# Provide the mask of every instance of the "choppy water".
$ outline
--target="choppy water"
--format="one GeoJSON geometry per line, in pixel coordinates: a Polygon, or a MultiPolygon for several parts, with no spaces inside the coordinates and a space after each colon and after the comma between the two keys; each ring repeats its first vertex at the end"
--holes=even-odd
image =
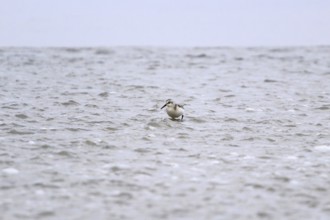
{"type": "Polygon", "coordinates": [[[66,48],[60,49],[0,48],[0,219],[201,219],[330,219],[330,47],[285,48],[66,48]],[[169,97],[184,105],[186,112],[184,122],[171,121],[160,108],[169,97]]]}

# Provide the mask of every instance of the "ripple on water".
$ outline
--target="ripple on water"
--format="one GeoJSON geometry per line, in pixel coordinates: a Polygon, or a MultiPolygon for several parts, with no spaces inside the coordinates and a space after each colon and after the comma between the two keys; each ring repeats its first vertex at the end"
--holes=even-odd
{"type": "Polygon", "coordinates": [[[86,140],[85,143],[86,144],[90,146],[97,146],[97,143],[93,141],[89,140],[86,140]]]}
{"type": "Polygon", "coordinates": [[[42,144],[40,148],[45,149],[49,149],[54,147],[52,146],[47,144],[43,144],[43,146],[42,144]]]}
{"type": "Polygon", "coordinates": [[[74,132],[82,131],[86,131],[86,129],[76,128],[66,128],[66,130],[74,132]]]}
{"type": "Polygon", "coordinates": [[[24,114],[17,114],[14,116],[21,119],[25,119],[29,117],[28,116],[24,114]]]}
{"type": "Polygon", "coordinates": [[[6,133],[17,135],[27,135],[34,134],[34,132],[28,131],[21,131],[14,129],[11,130],[6,133]]]}
{"type": "Polygon", "coordinates": [[[153,121],[146,124],[148,125],[144,127],[146,128],[144,129],[150,130],[154,130],[152,129],[157,128],[161,127],[161,124],[159,122],[153,121]]]}
{"type": "Polygon", "coordinates": [[[114,150],[120,148],[114,145],[106,145],[101,148],[103,149],[110,150],[114,150]]]}
{"type": "Polygon", "coordinates": [[[226,122],[238,122],[238,119],[234,118],[229,118],[227,117],[223,120],[226,122]]]}
{"type": "Polygon", "coordinates": [[[120,129],[117,127],[106,127],[105,129],[109,131],[115,131],[120,129]]]}
{"type": "Polygon", "coordinates": [[[200,123],[204,123],[207,121],[203,119],[204,118],[198,117],[191,117],[189,119],[193,122],[200,123]]]}
{"type": "Polygon", "coordinates": [[[101,97],[108,97],[109,95],[109,93],[107,92],[104,92],[97,94],[101,97]]]}
{"type": "Polygon", "coordinates": [[[79,103],[73,100],[70,100],[68,101],[60,103],[64,106],[74,106],[81,105],[79,103]]]}
{"type": "Polygon", "coordinates": [[[65,151],[67,150],[63,150],[56,153],[56,154],[61,156],[69,158],[73,158],[76,157],[74,153],[73,152],[65,151]]]}
{"type": "Polygon", "coordinates": [[[320,107],[316,108],[316,110],[329,110],[330,108],[330,104],[325,104],[327,105],[323,105],[320,107]]]}
{"type": "Polygon", "coordinates": [[[138,148],[134,150],[135,152],[140,153],[150,153],[151,151],[151,149],[149,148],[138,148]]]}
{"type": "Polygon", "coordinates": [[[43,211],[37,214],[37,218],[46,218],[51,217],[55,215],[55,212],[53,211],[43,211]]]}

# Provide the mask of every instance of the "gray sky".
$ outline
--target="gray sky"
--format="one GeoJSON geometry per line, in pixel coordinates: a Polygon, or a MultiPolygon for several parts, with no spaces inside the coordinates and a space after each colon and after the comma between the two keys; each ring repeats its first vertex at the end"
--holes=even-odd
{"type": "Polygon", "coordinates": [[[305,45],[330,45],[330,0],[324,0],[115,0],[0,0],[0,46],[107,46],[130,45],[137,46],[141,45],[160,46],[272,46],[305,45]]]}

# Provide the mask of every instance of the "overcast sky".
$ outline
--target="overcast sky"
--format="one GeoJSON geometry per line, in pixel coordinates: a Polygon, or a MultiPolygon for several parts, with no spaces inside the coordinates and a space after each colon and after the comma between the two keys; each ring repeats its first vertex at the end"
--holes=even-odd
{"type": "Polygon", "coordinates": [[[0,46],[118,46],[122,45],[133,46],[145,45],[154,46],[273,46],[306,45],[330,45],[330,0],[0,0],[0,46]]]}

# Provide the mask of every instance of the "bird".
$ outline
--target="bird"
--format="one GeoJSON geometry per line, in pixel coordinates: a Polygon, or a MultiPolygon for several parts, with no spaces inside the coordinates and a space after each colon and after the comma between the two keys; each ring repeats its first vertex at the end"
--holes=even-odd
{"type": "Polygon", "coordinates": [[[184,116],[184,110],[183,105],[181,105],[174,103],[171,99],[167,99],[165,104],[164,105],[161,109],[164,109],[162,108],[166,107],[166,111],[169,116],[173,119],[175,119],[181,116],[181,121],[183,120],[184,116]]]}

